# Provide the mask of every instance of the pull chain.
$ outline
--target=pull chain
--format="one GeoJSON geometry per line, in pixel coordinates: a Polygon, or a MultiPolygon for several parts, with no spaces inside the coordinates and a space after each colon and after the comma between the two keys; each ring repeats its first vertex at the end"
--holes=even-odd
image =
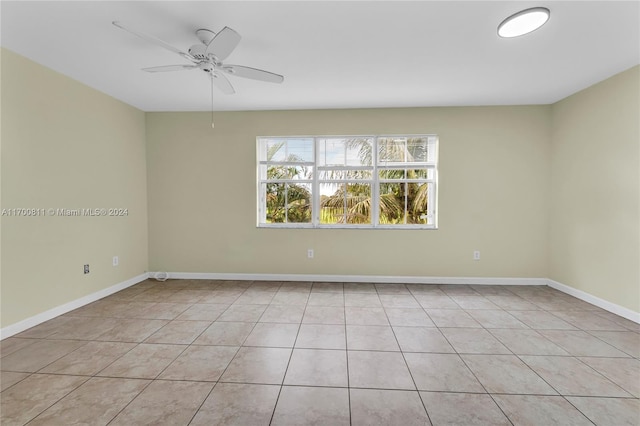
{"type": "Polygon", "coordinates": [[[213,101],[214,102],[213,98],[214,94],[214,81],[213,81],[215,77],[213,73],[211,75],[211,127],[214,128],[214,110],[213,112],[214,105],[213,101]]]}

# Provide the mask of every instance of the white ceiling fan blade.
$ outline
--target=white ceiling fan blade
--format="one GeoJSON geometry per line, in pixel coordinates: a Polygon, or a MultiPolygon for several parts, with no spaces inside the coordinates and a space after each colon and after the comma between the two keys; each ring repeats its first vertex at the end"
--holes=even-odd
{"type": "Polygon", "coordinates": [[[218,32],[208,45],[206,50],[206,54],[212,54],[220,61],[224,60],[236,48],[242,37],[234,30],[228,27],[224,27],[220,32],[218,32]]]}
{"type": "Polygon", "coordinates": [[[176,53],[193,62],[197,62],[197,60],[187,52],[184,52],[153,36],[140,32],[139,32],[121,24],[119,21],[113,21],[112,24],[117,27],[122,29],[147,41],[151,43],[155,44],[175,53],[176,53]]]}
{"type": "Polygon", "coordinates": [[[214,84],[219,90],[225,94],[234,94],[235,90],[229,81],[223,74],[219,73],[214,73],[211,78],[214,84]]]}
{"type": "Polygon", "coordinates": [[[195,69],[199,68],[198,65],[168,65],[166,66],[160,66],[154,67],[144,68],[141,70],[148,72],[165,72],[185,70],[195,69]]]}
{"type": "Polygon", "coordinates": [[[245,78],[253,79],[267,82],[280,83],[284,82],[284,77],[281,75],[262,70],[244,66],[236,65],[225,65],[219,69],[229,74],[245,78]]]}

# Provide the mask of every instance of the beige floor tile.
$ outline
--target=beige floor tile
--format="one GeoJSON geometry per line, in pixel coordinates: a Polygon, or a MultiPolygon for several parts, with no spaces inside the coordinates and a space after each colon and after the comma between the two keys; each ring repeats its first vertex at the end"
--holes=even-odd
{"type": "Polygon", "coordinates": [[[305,305],[275,305],[271,304],[265,311],[260,319],[260,322],[281,323],[291,323],[300,324],[305,310],[305,305]]]}
{"type": "MultiPolygon", "coordinates": [[[[73,320],[68,316],[63,315],[52,319],[19,333],[12,338],[6,339],[0,342],[0,347],[4,347],[4,342],[5,342],[14,338],[46,338],[51,336],[58,332],[60,327],[61,327],[73,320]]],[[[5,355],[4,349],[0,349],[1,355],[5,355]]]]}
{"type": "Polygon", "coordinates": [[[580,357],[579,359],[618,385],[637,398],[640,398],[640,361],[636,359],[603,358],[589,357],[580,357]]]}
{"type": "Polygon", "coordinates": [[[373,294],[377,294],[374,284],[370,283],[344,283],[344,290],[345,294],[348,293],[356,293],[363,294],[368,293],[373,294]]]}
{"type": "Polygon", "coordinates": [[[201,298],[198,302],[200,304],[223,304],[230,305],[236,301],[244,291],[240,290],[221,290],[222,287],[220,287],[201,298]]]}
{"type": "Polygon", "coordinates": [[[254,327],[254,323],[240,322],[215,322],[205,330],[194,342],[195,345],[218,345],[241,346],[254,327]]]}
{"type": "Polygon", "coordinates": [[[380,300],[384,308],[421,308],[416,299],[410,294],[402,295],[404,294],[379,294],[380,300]]]}
{"type": "Polygon", "coordinates": [[[618,398],[573,397],[567,397],[567,400],[576,407],[594,423],[598,425],[637,426],[640,422],[640,400],[636,399],[618,398]]]}
{"type": "Polygon", "coordinates": [[[461,393],[425,392],[420,393],[434,426],[455,425],[484,425],[499,426],[501,425],[510,426],[511,424],[500,409],[489,395],[485,394],[461,393]]]}
{"type": "Polygon", "coordinates": [[[339,282],[313,282],[311,290],[312,293],[319,292],[337,292],[341,293],[344,292],[344,287],[343,283],[339,282]]]}
{"type": "Polygon", "coordinates": [[[294,349],[285,377],[284,384],[289,385],[341,387],[346,387],[348,384],[347,369],[347,360],[346,351],[342,350],[294,349]]]}
{"type": "Polygon", "coordinates": [[[400,351],[399,347],[394,334],[390,326],[375,326],[353,325],[346,325],[347,339],[347,349],[352,350],[369,350],[392,351],[400,351]]]}
{"type": "Polygon", "coordinates": [[[162,373],[158,379],[177,380],[208,381],[217,381],[225,370],[237,352],[238,348],[230,346],[190,346],[175,359],[162,373]]]}
{"type": "Polygon", "coordinates": [[[401,308],[385,308],[390,324],[394,326],[412,326],[431,327],[435,327],[435,325],[427,315],[423,309],[401,308]]]}
{"type": "Polygon", "coordinates": [[[56,375],[33,374],[0,394],[0,422],[3,426],[16,425],[23,425],[79,386],[88,379],[87,377],[56,375]]]}
{"type": "Polygon", "coordinates": [[[351,387],[362,388],[395,389],[416,390],[414,383],[401,353],[397,352],[348,351],[349,384],[351,387]]]}
{"type": "Polygon", "coordinates": [[[434,328],[418,327],[399,327],[393,326],[394,333],[402,351],[407,352],[425,352],[448,353],[455,353],[454,349],[447,341],[439,330],[434,328]]]}
{"type": "Polygon", "coordinates": [[[441,328],[440,330],[458,353],[479,354],[510,354],[511,352],[501,343],[486,330],[473,328],[441,328]]]}
{"type": "Polygon", "coordinates": [[[225,383],[218,383],[200,409],[190,425],[195,426],[234,425],[261,425],[268,426],[280,391],[280,386],[225,383]]]}
{"type": "Polygon", "coordinates": [[[501,310],[489,310],[482,309],[478,310],[468,310],[468,313],[479,323],[486,328],[520,329],[528,329],[528,326],[527,326],[505,311],[501,310]]]}
{"type": "Polygon", "coordinates": [[[73,424],[106,424],[112,419],[150,383],[145,380],[104,378],[92,378],[45,411],[29,424],[48,426],[54,424],[66,425],[73,424]]]}
{"type": "Polygon", "coordinates": [[[452,354],[404,353],[404,355],[410,371],[418,390],[435,391],[464,392],[474,392],[485,393],[484,389],[469,369],[458,355],[452,354]]]}
{"type": "Polygon", "coordinates": [[[307,306],[323,306],[344,307],[344,294],[341,292],[312,292],[307,302],[307,306]]]}
{"type": "Polygon", "coordinates": [[[463,309],[468,310],[474,310],[478,309],[482,310],[486,309],[491,310],[496,310],[500,308],[484,297],[479,295],[450,295],[454,302],[463,309]]]}
{"type": "Polygon", "coordinates": [[[512,355],[462,355],[463,360],[489,393],[531,394],[550,395],[558,394],[556,391],[517,357],[512,355]]]}
{"type": "Polygon", "coordinates": [[[179,303],[192,304],[197,303],[205,297],[209,295],[208,291],[184,289],[176,292],[168,296],[165,301],[169,303],[179,303]]]}
{"type": "Polygon", "coordinates": [[[296,386],[284,386],[282,390],[274,412],[272,425],[315,425],[348,426],[350,422],[348,395],[348,390],[343,388],[300,387],[296,386]]]}
{"type": "Polygon", "coordinates": [[[376,291],[380,294],[402,294],[407,295],[411,294],[408,289],[406,285],[399,283],[377,283],[374,284],[376,291]]]}
{"type": "Polygon", "coordinates": [[[263,323],[257,323],[245,341],[243,346],[285,347],[289,348],[293,347],[295,342],[299,326],[298,324],[263,323]]]}
{"type": "Polygon", "coordinates": [[[311,292],[312,282],[294,281],[284,281],[277,292],[305,292],[308,294],[311,292]]]}
{"type": "Polygon", "coordinates": [[[267,305],[261,304],[242,305],[232,304],[216,321],[248,322],[257,322],[266,309],[267,305]]]}
{"type": "Polygon", "coordinates": [[[562,397],[558,396],[520,395],[494,395],[493,397],[512,422],[514,426],[543,425],[586,426],[592,426],[591,422],[581,413],[577,410],[562,397]]]}
{"type": "Polygon", "coordinates": [[[569,353],[544,337],[535,330],[525,329],[491,329],[489,332],[514,353],[518,355],[569,355],[569,353]]]}
{"type": "Polygon", "coordinates": [[[282,384],[285,373],[291,354],[291,349],[279,348],[243,347],[242,346],[219,381],[225,382],[267,384],[282,384]]]}
{"type": "Polygon", "coordinates": [[[574,330],[541,330],[538,332],[548,339],[564,349],[572,355],[577,356],[614,357],[630,357],[625,353],[620,351],[609,344],[595,337],[584,331],[574,330]]]}
{"type": "Polygon", "coordinates": [[[331,307],[311,306],[307,306],[302,321],[305,324],[345,324],[345,308],[341,307],[331,307]]]}
{"type": "Polygon", "coordinates": [[[589,333],[633,357],[640,358],[640,334],[629,331],[592,331],[589,333]]]}
{"type": "Polygon", "coordinates": [[[50,339],[73,340],[96,340],[103,334],[110,331],[115,327],[119,325],[121,320],[113,318],[89,317],[73,317],[69,316],[67,321],[58,328],[57,331],[48,337],[50,339]]]}
{"type": "Polygon", "coordinates": [[[167,320],[132,319],[131,319],[117,319],[113,328],[97,337],[95,340],[108,341],[112,341],[133,342],[140,343],[168,323],[167,320]]]}
{"type": "Polygon", "coordinates": [[[194,304],[187,309],[174,319],[179,320],[193,320],[210,321],[214,321],[227,309],[229,305],[225,304],[194,304]]]}
{"type": "Polygon", "coordinates": [[[276,305],[299,306],[305,307],[309,297],[310,291],[285,291],[279,290],[271,301],[271,306],[276,305]]]}
{"type": "Polygon", "coordinates": [[[425,309],[426,312],[438,328],[439,327],[445,327],[456,328],[460,327],[467,328],[481,328],[483,327],[465,311],[460,309],[425,309]]]}
{"type": "Polygon", "coordinates": [[[509,310],[538,310],[537,306],[516,295],[484,295],[487,299],[502,309],[509,310]]]}
{"type": "Polygon", "coordinates": [[[53,362],[86,344],[86,341],[63,340],[41,340],[24,347],[2,358],[0,367],[3,371],[26,372],[35,372],[45,367],[49,364],[53,362]]]}
{"type": "Polygon", "coordinates": [[[469,285],[453,284],[442,284],[437,287],[448,295],[454,295],[479,296],[479,294],[473,287],[469,285]]]}
{"type": "Polygon", "coordinates": [[[0,392],[10,387],[28,377],[31,373],[10,372],[6,371],[2,371],[0,374],[0,392]]]}
{"type": "Polygon", "coordinates": [[[351,293],[345,292],[344,298],[345,302],[345,306],[350,307],[366,307],[381,308],[382,306],[379,297],[377,293],[351,293]]]}
{"type": "Polygon", "coordinates": [[[158,303],[144,303],[145,306],[138,306],[144,304],[130,304],[137,307],[128,310],[123,316],[127,318],[148,319],[152,319],[173,320],[187,310],[192,304],[182,303],[156,302],[158,303]]]}
{"type": "Polygon", "coordinates": [[[627,329],[613,321],[599,316],[589,311],[552,311],[551,313],[560,318],[583,330],[618,331],[627,331],[627,329]]]}
{"type": "Polygon", "coordinates": [[[630,394],[576,358],[568,357],[536,356],[521,356],[521,359],[548,383],[563,395],[578,396],[599,396],[622,397],[631,397],[630,394]]]}
{"type": "Polygon", "coordinates": [[[417,391],[387,390],[361,389],[350,389],[351,416],[351,425],[387,425],[391,426],[398,425],[408,426],[413,425],[431,425],[430,421],[417,391]]]}
{"type": "Polygon", "coordinates": [[[115,426],[119,425],[124,426],[147,424],[148,425],[184,425],[188,424],[213,387],[211,383],[193,382],[167,381],[156,380],[141,392],[109,425],[115,426]]]}
{"type": "Polygon", "coordinates": [[[2,358],[25,347],[33,344],[39,341],[35,339],[20,338],[14,337],[10,337],[0,341],[0,354],[2,358]]]}
{"type": "Polygon", "coordinates": [[[415,297],[421,307],[425,309],[460,309],[459,305],[456,304],[449,296],[444,293],[439,294],[437,293],[433,294],[429,293],[421,293],[415,295],[415,297]]]}
{"type": "Polygon", "coordinates": [[[240,296],[234,303],[240,305],[266,305],[270,304],[275,295],[275,292],[267,291],[255,291],[251,292],[247,291],[240,296]]]}
{"type": "Polygon", "coordinates": [[[183,321],[175,320],[170,322],[146,339],[145,343],[183,344],[190,344],[206,329],[211,325],[211,321],[183,321]]]}
{"type": "Polygon", "coordinates": [[[509,310],[508,312],[516,318],[533,329],[540,330],[576,330],[577,328],[565,321],[548,312],[539,310],[529,310],[523,311],[509,310]]]}
{"type": "Polygon", "coordinates": [[[364,307],[345,307],[346,324],[353,325],[390,325],[384,309],[382,307],[378,308],[364,307]]]}
{"type": "Polygon", "coordinates": [[[142,343],[137,346],[97,374],[100,376],[130,378],[154,379],[172,362],[188,347],[185,345],[176,345],[148,344],[142,343]]]}
{"type": "Polygon", "coordinates": [[[107,342],[96,342],[92,341],[43,368],[40,372],[47,373],[78,375],[94,375],[132,349],[137,345],[133,343],[107,342]]]}
{"type": "Polygon", "coordinates": [[[307,324],[301,324],[295,346],[297,348],[324,349],[346,349],[346,329],[344,325],[329,325],[307,324]]]}

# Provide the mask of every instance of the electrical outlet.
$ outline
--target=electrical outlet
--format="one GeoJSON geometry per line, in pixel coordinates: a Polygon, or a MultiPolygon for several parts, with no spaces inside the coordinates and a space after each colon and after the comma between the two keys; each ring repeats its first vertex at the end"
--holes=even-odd
{"type": "Polygon", "coordinates": [[[314,258],[314,250],[312,249],[308,249],[307,252],[307,257],[310,259],[314,258]]]}
{"type": "Polygon", "coordinates": [[[89,274],[90,270],[89,268],[89,264],[85,264],[84,267],[84,274],[89,274]]]}
{"type": "Polygon", "coordinates": [[[114,267],[119,265],[119,258],[118,256],[114,256],[112,260],[112,264],[114,267]]]}
{"type": "Polygon", "coordinates": [[[480,251],[474,251],[473,254],[473,260],[478,261],[480,260],[480,251]]]}

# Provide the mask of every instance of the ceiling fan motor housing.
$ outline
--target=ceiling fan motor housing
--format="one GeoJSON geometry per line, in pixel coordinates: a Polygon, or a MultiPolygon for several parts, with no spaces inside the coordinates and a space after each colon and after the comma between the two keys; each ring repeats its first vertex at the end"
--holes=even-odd
{"type": "Polygon", "coordinates": [[[206,53],[206,46],[205,46],[201,44],[198,44],[191,46],[188,51],[190,55],[197,59],[202,60],[208,59],[208,57],[206,53]]]}

